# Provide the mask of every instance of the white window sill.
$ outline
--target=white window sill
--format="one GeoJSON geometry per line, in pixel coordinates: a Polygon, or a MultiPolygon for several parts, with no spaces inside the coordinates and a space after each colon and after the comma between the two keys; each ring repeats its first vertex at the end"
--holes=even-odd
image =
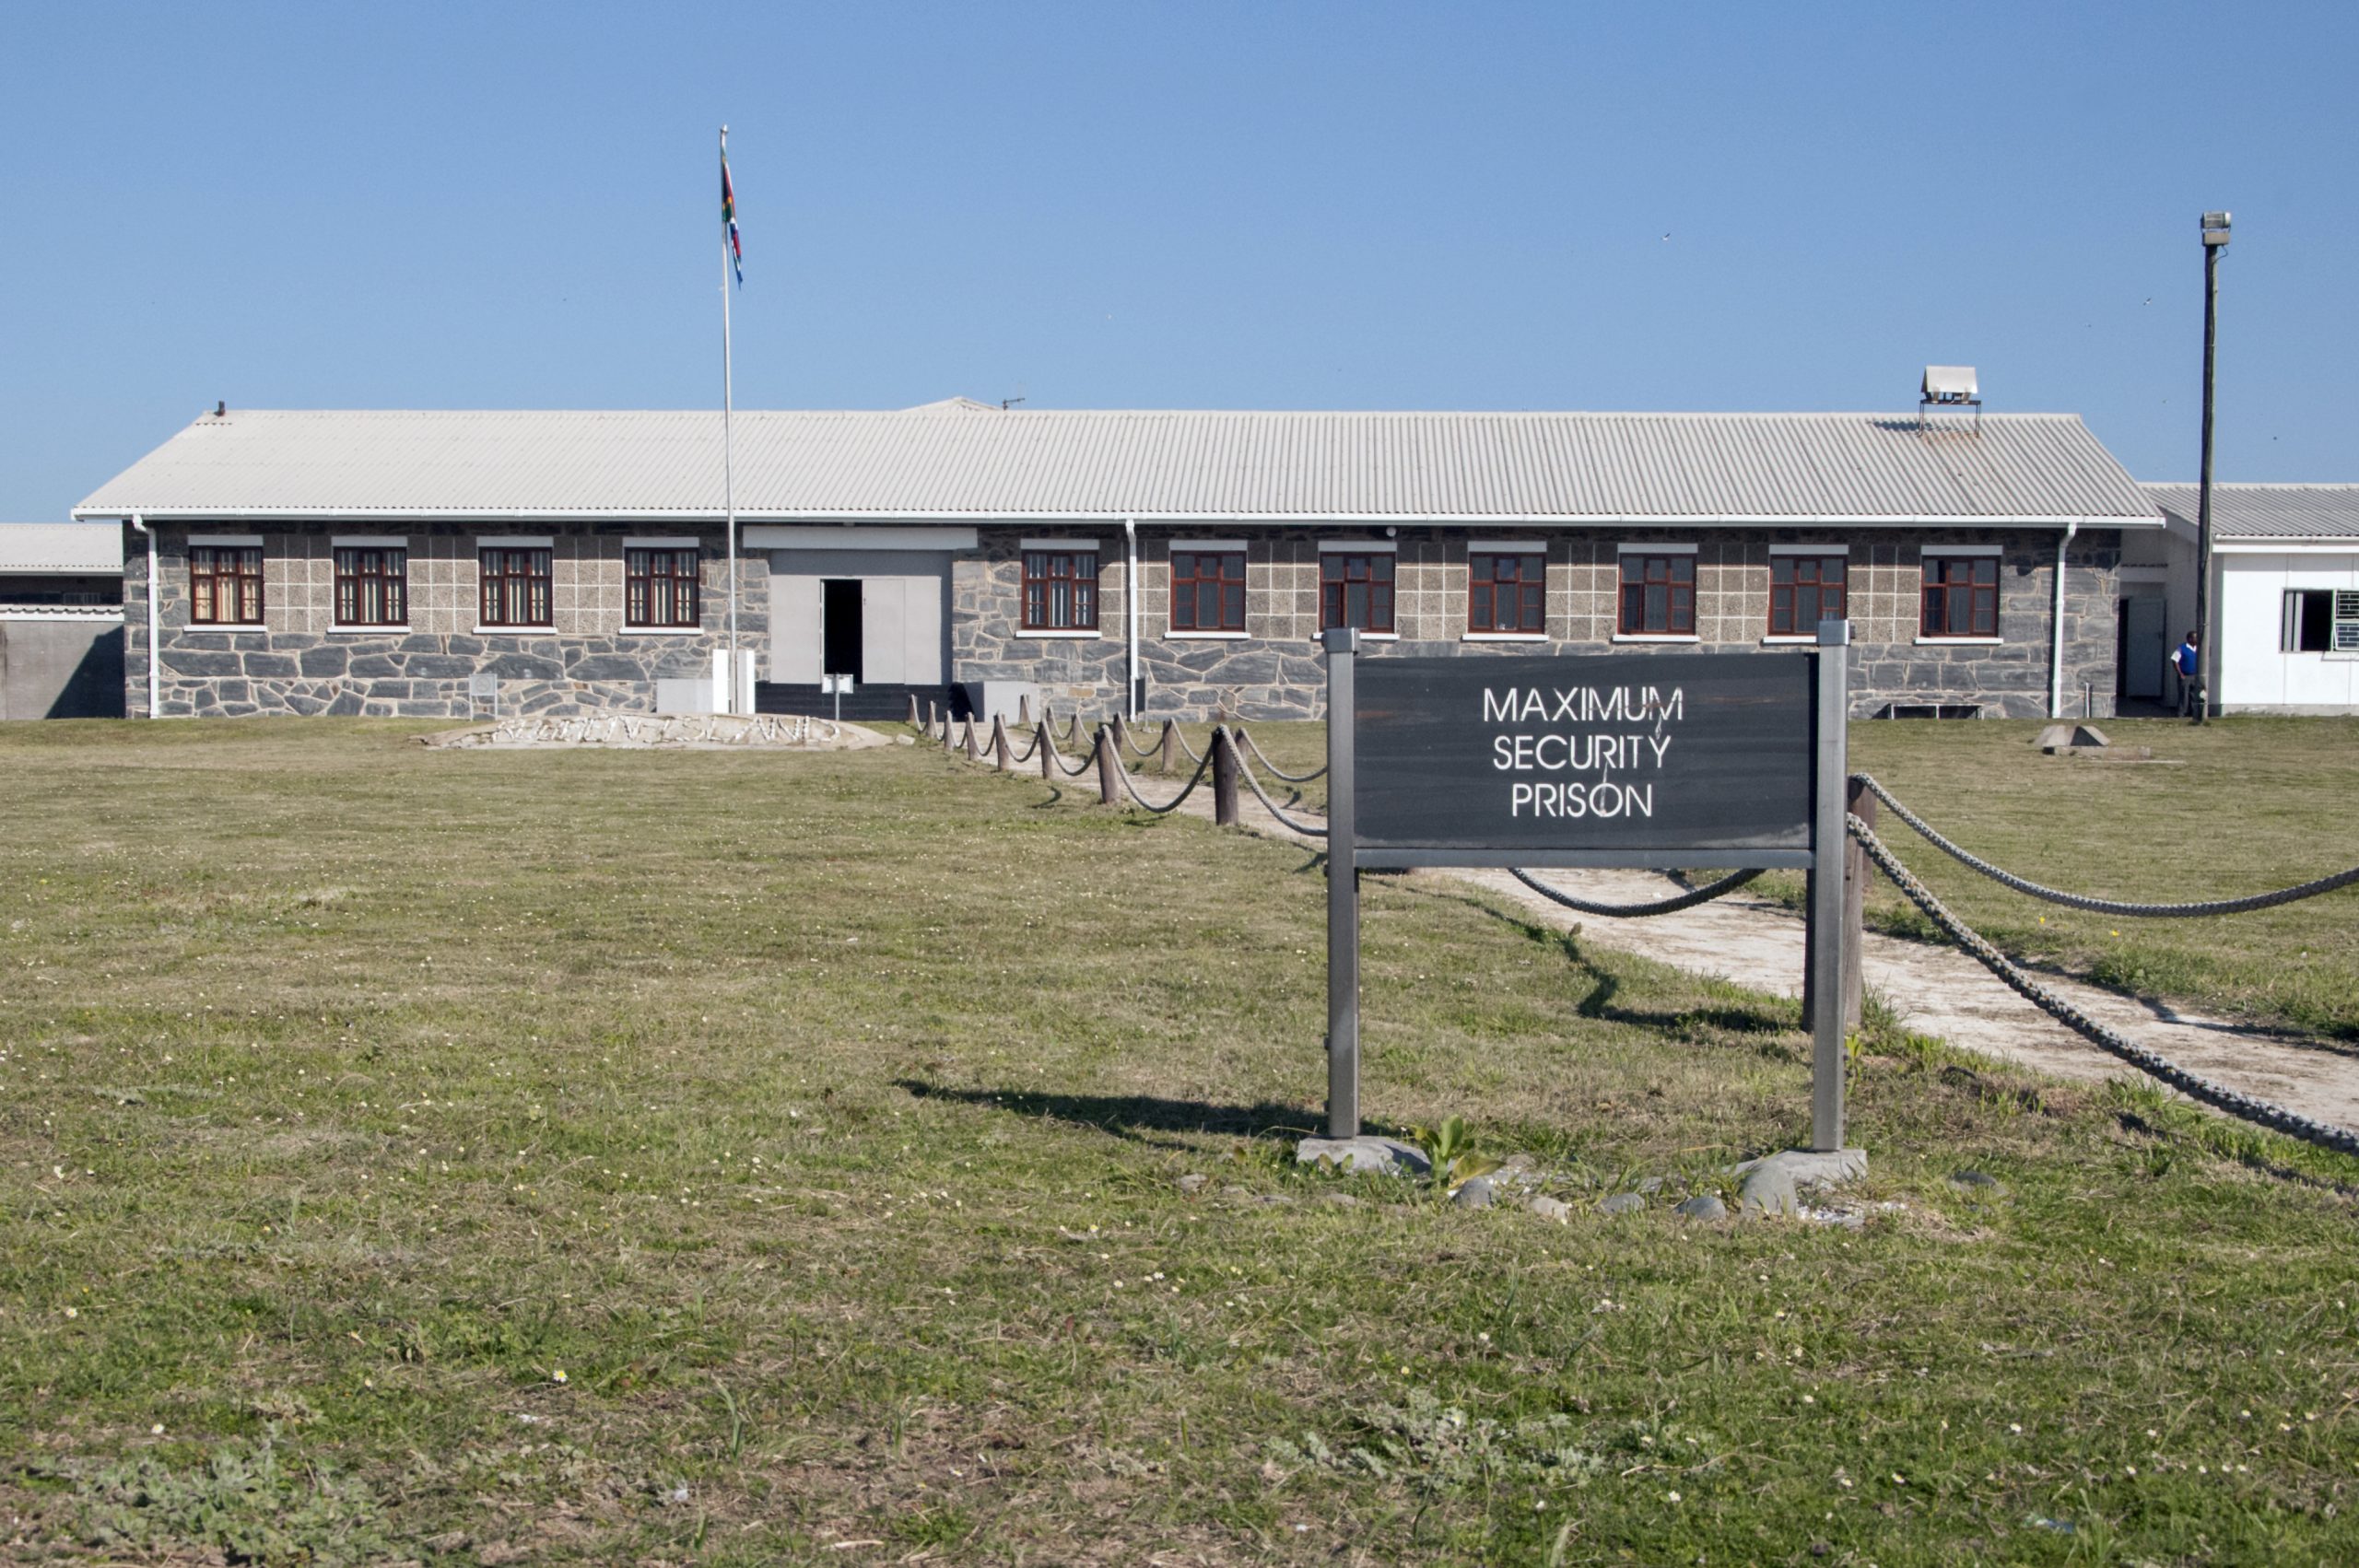
{"type": "Polygon", "coordinates": [[[1915,646],[2003,646],[2003,638],[1997,637],[1931,637],[1920,635],[1914,638],[1915,646]]]}
{"type": "Polygon", "coordinates": [[[1819,641],[1815,634],[1766,634],[1760,639],[1762,644],[1767,646],[1814,646],[1819,641]]]}
{"type": "Polygon", "coordinates": [[[1544,643],[1552,639],[1544,633],[1513,633],[1470,631],[1462,634],[1461,640],[1470,642],[1544,643]]]}
{"type": "Polygon", "coordinates": [[[1098,630],[1093,629],[1057,630],[1053,629],[1025,629],[1017,631],[1015,635],[1017,639],[1073,639],[1088,640],[1100,639],[1102,635],[1098,630]]]}
{"type": "Polygon", "coordinates": [[[264,624],[227,623],[200,623],[191,622],[183,629],[192,632],[265,632],[270,629],[264,624]]]}
{"type": "Polygon", "coordinates": [[[1694,634],[1630,634],[1615,633],[1611,640],[1615,643],[1649,643],[1694,644],[1700,641],[1700,636],[1694,634]]]}
{"type": "Polygon", "coordinates": [[[553,626],[478,626],[471,627],[468,635],[482,637],[514,636],[553,636],[557,634],[553,626]]]}
{"type": "Polygon", "coordinates": [[[1400,634],[1396,632],[1383,632],[1363,631],[1360,636],[1364,641],[1399,641],[1400,634]]]}
{"type": "Polygon", "coordinates": [[[412,629],[407,623],[388,623],[374,625],[333,625],[326,628],[328,635],[365,635],[406,634],[412,629]]]}
{"type": "Polygon", "coordinates": [[[1245,631],[1170,629],[1166,634],[1166,640],[1183,641],[1204,640],[1249,640],[1251,634],[1245,631]]]}
{"type": "Polygon", "coordinates": [[[704,629],[701,626],[671,627],[627,626],[617,629],[617,635],[630,637],[681,637],[691,638],[704,635],[704,629]]]}

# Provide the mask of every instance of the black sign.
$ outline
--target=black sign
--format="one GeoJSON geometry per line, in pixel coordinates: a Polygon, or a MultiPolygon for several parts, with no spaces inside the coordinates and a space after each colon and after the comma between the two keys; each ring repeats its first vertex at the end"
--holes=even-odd
{"type": "Polygon", "coordinates": [[[1510,849],[1611,849],[1809,848],[1813,766],[1813,670],[1806,654],[1782,652],[1610,654],[1541,658],[1362,658],[1356,662],[1356,842],[1364,847],[1510,849]]]}

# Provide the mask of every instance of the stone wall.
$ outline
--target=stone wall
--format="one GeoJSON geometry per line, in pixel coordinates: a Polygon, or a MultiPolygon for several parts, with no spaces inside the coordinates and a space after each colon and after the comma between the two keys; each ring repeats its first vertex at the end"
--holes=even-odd
{"type": "MultiPolygon", "coordinates": [[[[488,708],[469,695],[470,677],[484,672],[499,678],[500,712],[569,715],[598,711],[652,711],[658,678],[710,678],[711,652],[726,640],[727,572],[720,532],[642,524],[545,525],[534,532],[552,537],[552,627],[508,631],[477,627],[477,541],[494,531],[450,524],[346,524],[298,529],[209,522],[196,528],[157,522],[161,626],[159,713],[166,717],[278,713],[467,718],[488,708]],[[693,631],[628,630],[623,625],[623,551],[627,538],[700,538],[700,627],[693,631]],[[260,533],[264,550],[264,614],[260,629],[219,629],[191,625],[187,546],[191,534],[260,533]],[[408,539],[408,626],[340,630],[333,626],[333,539],[358,535],[408,539]]],[[[143,717],[147,711],[147,541],[125,526],[124,694],[127,712],[143,717]]],[[[740,563],[740,647],[759,648],[767,636],[767,573],[740,563]]]]}
{"type": "MultiPolygon", "coordinates": [[[[1989,716],[2040,717],[2048,711],[2055,529],[1800,531],[1637,529],[1558,532],[1535,541],[1547,554],[1546,636],[1533,640],[1467,637],[1467,529],[1402,529],[1389,542],[1395,547],[1396,635],[1372,640],[1371,651],[1430,656],[1566,655],[1588,650],[1756,649],[1774,643],[1766,635],[1772,545],[1848,544],[1848,603],[1854,632],[1854,713],[1879,716],[1895,704],[1966,704],[1989,716]],[[2001,634],[1995,644],[1919,640],[1919,556],[1935,544],[1999,546],[2001,634]],[[1696,636],[1680,640],[1617,638],[1618,545],[1645,543],[1695,544],[1697,562],[1696,636]]],[[[1316,716],[1322,699],[1323,664],[1319,652],[1319,543],[1348,536],[1336,530],[1268,529],[1247,532],[1247,626],[1243,637],[1174,633],[1168,628],[1168,532],[1140,539],[1140,672],[1147,687],[1144,711],[1156,717],[1282,719],[1316,716]]],[[[1121,530],[1058,530],[1053,536],[1099,546],[1098,635],[1080,638],[1028,635],[1020,630],[1021,530],[983,529],[977,550],[953,563],[953,678],[1031,683],[1059,708],[1106,711],[1122,701],[1128,627],[1121,530]]],[[[2083,680],[2095,683],[2095,713],[2111,716],[2119,532],[2091,529],[2071,544],[2065,618],[2064,686],[2069,711],[2080,712],[2083,680]]],[[[1513,540],[1515,530],[1486,530],[1477,537],[1513,540]]]]}

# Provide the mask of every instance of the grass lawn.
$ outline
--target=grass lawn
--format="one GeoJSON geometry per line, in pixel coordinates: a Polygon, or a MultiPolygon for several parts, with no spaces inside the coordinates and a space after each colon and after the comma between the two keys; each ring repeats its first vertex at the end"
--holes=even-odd
{"type": "MultiPolygon", "coordinates": [[[[1784,1003],[1583,947],[1473,897],[1372,885],[1366,944],[1367,1108],[1394,1128],[1463,1114],[1490,1150],[1536,1155],[1580,1211],[1564,1226],[1517,1211],[1461,1211],[1398,1184],[1313,1178],[1285,1164],[1322,1089],[1321,874],[1305,851],[1187,820],[1086,808],[919,747],[818,757],[693,753],[427,753],[401,725],[314,720],[0,729],[11,826],[0,856],[0,1537],[8,1552],[157,1560],[691,1562],[2337,1563],[2358,1556],[2359,1166],[2127,1090],[2057,1088],[1889,1033],[1865,1042],[1852,1126],[1874,1160],[1862,1229],[1593,1215],[1587,1199],[1650,1176],[1708,1189],[1729,1159],[1790,1143],[1807,1128],[1807,1045],[1784,1003]]],[[[1907,799],[1936,765],[1874,738],[1860,751],[1907,799]]],[[[2193,766],[2079,780],[2061,788],[2186,793],[2193,766]]],[[[2198,808],[2156,837],[2213,845],[2229,810],[2198,808]]]]}

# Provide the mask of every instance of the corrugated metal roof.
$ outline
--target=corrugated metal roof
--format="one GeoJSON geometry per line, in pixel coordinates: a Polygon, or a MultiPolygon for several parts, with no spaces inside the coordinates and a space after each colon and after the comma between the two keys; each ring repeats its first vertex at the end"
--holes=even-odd
{"type": "MultiPolygon", "coordinates": [[[[1158,518],[1163,520],[1659,521],[2155,521],[2146,496],[2073,415],[1986,415],[1979,431],[1921,432],[1914,416],[1862,414],[1710,414],[980,411],[956,405],[895,412],[741,412],[734,431],[737,512],[751,519],[1158,518]]],[[[721,417],[716,412],[236,412],[200,418],[82,502],[76,515],[139,511],[186,517],[714,517],[721,515],[721,417]]]]}
{"type": "MultiPolygon", "coordinates": [[[[2212,486],[2212,521],[2215,536],[2295,539],[2359,537],[2359,484],[2219,484],[2212,486]]],[[[2164,511],[2190,528],[2198,526],[2199,486],[2192,484],[2148,484],[2142,486],[2164,511]]]]}
{"type": "Polygon", "coordinates": [[[123,569],[122,526],[113,522],[0,523],[0,574],[120,574],[123,569]]]}

